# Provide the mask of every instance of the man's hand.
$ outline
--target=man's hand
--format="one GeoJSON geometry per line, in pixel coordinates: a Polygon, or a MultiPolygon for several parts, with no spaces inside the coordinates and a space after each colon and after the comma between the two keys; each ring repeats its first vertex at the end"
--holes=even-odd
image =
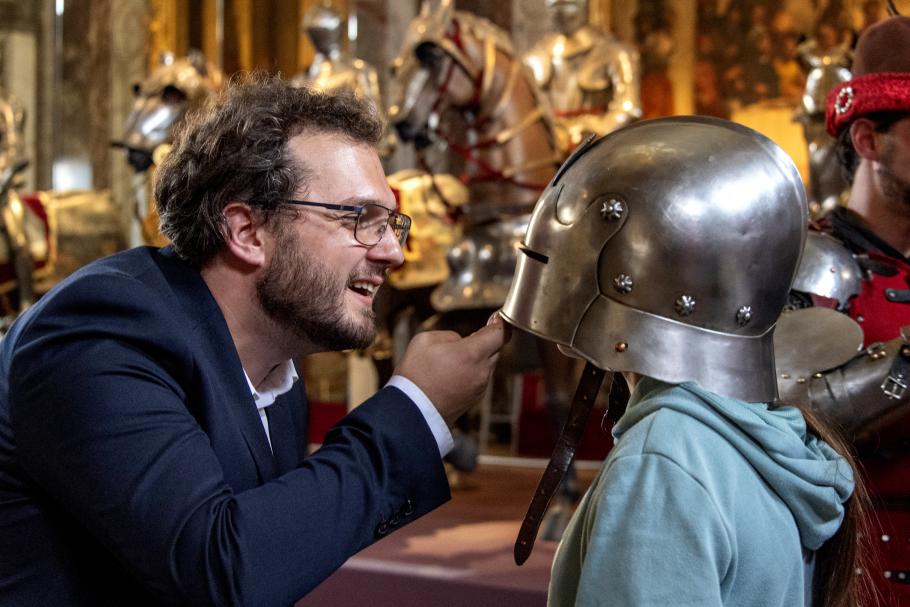
{"type": "Polygon", "coordinates": [[[417,334],[409,344],[395,372],[414,382],[427,396],[447,423],[451,424],[481,398],[489,381],[500,350],[510,337],[510,329],[496,312],[485,327],[464,338],[452,331],[431,331],[417,334]]]}

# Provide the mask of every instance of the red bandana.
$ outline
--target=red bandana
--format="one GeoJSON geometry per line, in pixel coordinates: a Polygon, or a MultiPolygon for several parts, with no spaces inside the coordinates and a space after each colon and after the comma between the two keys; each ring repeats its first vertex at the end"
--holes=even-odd
{"type": "Polygon", "coordinates": [[[883,72],[863,75],[837,85],[827,94],[826,129],[831,136],[837,137],[842,128],[856,118],[871,113],[885,111],[910,111],[910,72],[883,72]]]}

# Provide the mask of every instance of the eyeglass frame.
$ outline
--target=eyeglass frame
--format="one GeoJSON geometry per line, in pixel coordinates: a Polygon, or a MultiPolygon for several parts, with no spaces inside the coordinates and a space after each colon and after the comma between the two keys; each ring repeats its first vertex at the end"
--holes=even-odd
{"type": "MultiPolygon", "coordinates": [[[[411,217],[393,210],[383,205],[375,203],[366,203],[360,206],[289,199],[284,199],[283,203],[299,206],[323,208],[327,209],[354,213],[356,217],[353,234],[358,243],[368,247],[378,246],[394,218],[400,218],[405,223],[401,231],[401,235],[395,237],[401,247],[405,245],[412,223],[411,217]],[[381,233],[375,243],[369,244],[362,241],[357,235],[363,210],[368,206],[377,207],[387,212],[388,216],[381,233]]],[[[392,226],[393,234],[397,228],[392,226]]]]}

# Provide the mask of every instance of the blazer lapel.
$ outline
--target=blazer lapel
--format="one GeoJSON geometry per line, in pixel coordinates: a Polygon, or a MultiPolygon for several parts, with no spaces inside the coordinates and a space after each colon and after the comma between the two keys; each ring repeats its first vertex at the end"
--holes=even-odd
{"type": "Polygon", "coordinates": [[[232,338],[222,313],[198,271],[179,259],[170,246],[160,250],[159,265],[181,303],[184,312],[195,321],[194,332],[204,357],[217,377],[217,383],[225,388],[225,414],[233,417],[239,427],[263,483],[277,476],[276,462],[271,450],[232,338]]]}
{"type": "Polygon", "coordinates": [[[277,474],[280,475],[292,470],[298,466],[299,458],[294,422],[290,413],[290,404],[287,399],[279,399],[266,409],[268,416],[272,450],[277,467],[277,474]]]}

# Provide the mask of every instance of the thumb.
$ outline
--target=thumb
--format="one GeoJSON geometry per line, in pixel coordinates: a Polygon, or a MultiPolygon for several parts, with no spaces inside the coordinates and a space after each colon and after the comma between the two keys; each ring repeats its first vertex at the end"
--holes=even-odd
{"type": "Polygon", "coordinates": [[[491,356],[497,353],[511,337],[511,327],[496,313],[490,320],[488,324],[465,338],[466,345],[478,352],[486,356],[491,356]]]}

